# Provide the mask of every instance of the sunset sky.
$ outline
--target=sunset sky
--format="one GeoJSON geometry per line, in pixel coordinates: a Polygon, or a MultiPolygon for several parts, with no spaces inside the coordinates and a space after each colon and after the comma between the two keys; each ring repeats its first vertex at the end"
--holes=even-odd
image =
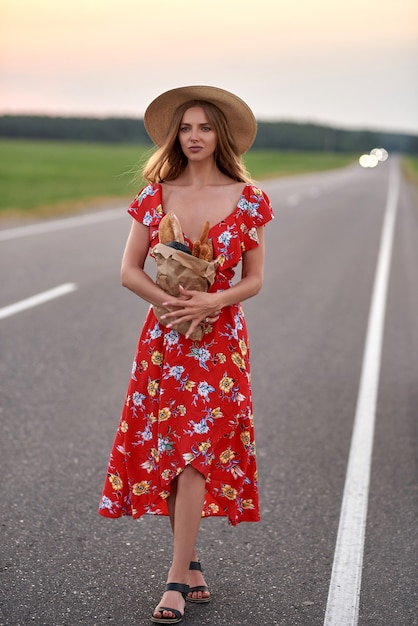
{"type": "Polygon", "coordinates": [[[248,102],[258,119],[310,121],[350,128],[371,128],[418,133],[418,0],[207,0],[58,0],[0,0],[0,113],[30,113],[67,115],[142,116],[148,103],[166,89],[189,84],[209,84],[231,90],[248,102]]]}

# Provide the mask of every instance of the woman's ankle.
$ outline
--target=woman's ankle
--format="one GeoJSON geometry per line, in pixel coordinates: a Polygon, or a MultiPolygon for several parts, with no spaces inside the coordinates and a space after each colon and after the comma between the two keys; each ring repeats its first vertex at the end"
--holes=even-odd
{"type": "Polygon", "coordinates": [[[175,582],[183,584],[188,584],[188,579],[189,571],[187,567],[187,569],[181,568],[175,568],[171,567],[168,573],[167,578],[167,583],[171,582],[175,582]]]}

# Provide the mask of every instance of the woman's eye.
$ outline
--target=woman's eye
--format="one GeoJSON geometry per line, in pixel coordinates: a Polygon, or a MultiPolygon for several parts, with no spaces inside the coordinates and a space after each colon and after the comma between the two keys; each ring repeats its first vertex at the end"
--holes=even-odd
{"type": "Polygon", "coordinates": [[[203,131],[208,132],[212,129],[211,128],[210,126],[203,126],[202,129],[203,131]]]}
{"type": "Polygon", "coordinates": [[[180,129],[181,132],[187,132],[189,129],[189,127],[187,126],[181,126],[180,129]]]}

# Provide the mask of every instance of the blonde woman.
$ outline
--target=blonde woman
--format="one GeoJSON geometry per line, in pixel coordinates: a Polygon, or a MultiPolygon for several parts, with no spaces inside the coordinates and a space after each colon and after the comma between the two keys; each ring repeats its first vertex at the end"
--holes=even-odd
{"type": "Polygon", "coordinates": [[[264,258],[264,226],[273,216],[268,196],[249,179],[240,156],[249,149],[256,135],[256,121],[249,107],[234,94],[215,87],[194,86],[174,89],[162,94],[151,103],[144,116],[145,127],[158,149],[145,166],[144,177],[149,183],[137,196],[128,210],[133,219],[122,262],[121,283],[149,304],[167,309],[163,320],[158,321],[151,306],[141,332],[122,414],[111,453],[99,513],[108,517],[132,516],[136,519],[146,513],[169,516],[173,535],[173,556],[165,591],[151,618],[154,623],[177,623],[183,619],[186,602],[207,603],[211,598],[196,552],[196,541],[202,517],[225,516],[233,526],[243,521],[259,521],[259,512],[248,338],[241,302],[257,294],[262,286],[264,258]],[[178,217],[185,245],[191,250],[201,235],[203,223],[209,221],[208,239],[218,264],[214,283],[207,292],[188,290],[180,286],[179,297],[168,296],[144,270],[146,257],[159,241],[159,224],[169,211],[178,217]],[[240,279],[233,284],[234,268],[242,261],[240,279]],[[192,339],[194,332],[199,327],[204,330],[201,340],[192,339]],[[186,322],[189,326],[186,335],[175,329],[186,322]]]}

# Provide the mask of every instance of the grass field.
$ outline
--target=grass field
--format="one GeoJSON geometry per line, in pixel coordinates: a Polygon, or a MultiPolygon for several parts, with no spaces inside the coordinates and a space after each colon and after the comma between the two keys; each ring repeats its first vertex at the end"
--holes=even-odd
{"type": "Polygon", "coordinates": [[[403,162],[403,170],[407,178],[412,181],[416,184],[418,184],[418,157],[407,156],[409,157],[404,157],[403,162]]]}
{"type": "MultiPolygon", "coordinates": [[[[144,161],[150,153],[149,147],[124,144],[99,144],[44,141],[0,140],[0,217],[14,217],[21,215],[53,215],[102,204],[112,199],[127,201],[132,198],[143,183],[138,173],[144,161]]],[[[336,168],[352,162],[356,156],[343,154],[260,151],[249,151],[245,158],[247,168],[255,180],[262,180],[266,178],[336,168]]]]}

